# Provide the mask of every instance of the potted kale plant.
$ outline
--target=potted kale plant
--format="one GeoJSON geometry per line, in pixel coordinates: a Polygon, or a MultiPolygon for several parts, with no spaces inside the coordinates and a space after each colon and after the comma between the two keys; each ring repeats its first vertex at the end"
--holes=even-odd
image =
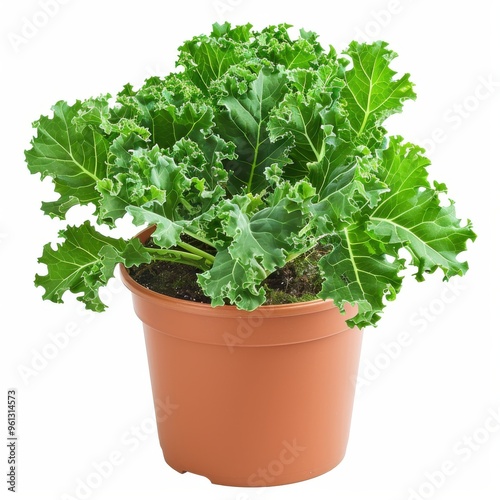
{"type": "Polygon", "coordinates": [[[403,270],[410,265],[417,281],[440,268],[445,279],[466,273],[467,264],[456,258],[475,237],[470,224],[457,219],[452,201],[443,201],[446,185],[428,181],[429,161],[421,148],[386,132],[383,120],[401,111],[404,101],[416,98],[408,73],[399,77],[390,65],[395,55],[383,41],[365,45],[353,41],[342,55],[319,44],[315,33],[302,30],[297,40],[290,37],[288,25],[272,26],[256,33],[249,25],[214,24],[212,34],[195,37],[180,47],[176,73],[148,79],[140,89],[127,84],[119,94],[54,105],[52,116],[41,116],[26,159],[30,172],[52,177],[58,199],[42,204],[43,213],[63,220],[73,205],[94,205],[96,222],[87,221],[59,232],[63,243],[45,246],[40,262],[47,266],[46,274],[36,276],[35,284],[46,289],[42,298],[61,303],[65,292],[72,292],[93,311],[105,310],[99,294],[120,264],[124,282],[133,294],[135,310],[144,324],[154,399],[170,398],[177,408],[168,418],[158,417],[159,438],[166,460],[174,469],[206,475],[213,483],[256,486],[283,484],[314,477],[333,468],[342,460],[347,442],[363,327],[376,324],[387,301],[393,301],[401,287],[403,270]],[[97,225],[112,227],[125,216],[138,228],[126,239],[102,235],[97,225]]]}

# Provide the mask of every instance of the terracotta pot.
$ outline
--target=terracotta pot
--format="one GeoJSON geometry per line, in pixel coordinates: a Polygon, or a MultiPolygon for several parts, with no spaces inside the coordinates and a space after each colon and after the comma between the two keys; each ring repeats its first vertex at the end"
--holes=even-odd
{"type": "MultiPolygon", "coordinates": [[[[173,298],[153,292],[135,282],[122,266],[123,283],[132,291],[135,311],[143,322],[160,443],[166,462],[177,471],[195,473],[209,478],[212,483],[235,486],[264,486],[288,484],[317,476],[330,470],[341,462],[347,446],[362,336],[361,330],[347,328],[345,320],[355,314],[354,308],[347,308],[347,315],[342,315],[332,302],[319,300],[304,303],[262,307],[252,312],[241,311],[233,306],[216,307],[173,298]]],[[[139,235],[143,241],[150,235],[151,229],[139,235]]]]}

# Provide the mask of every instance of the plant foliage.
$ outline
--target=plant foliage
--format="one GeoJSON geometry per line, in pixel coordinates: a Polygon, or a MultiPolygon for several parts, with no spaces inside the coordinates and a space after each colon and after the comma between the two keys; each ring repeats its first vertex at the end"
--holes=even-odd
{"type": "Polygon", "coordinates": [[[176,73],[148,79],[139,90],[127,84],[117,96],[106,95],[70,104],[61,101],[54,105],[52,117],[43,116],[34,124],[37,134],[25,156],[30,172],[52,177],[58,200],[42,203],[43,213],[63,220],[72,206],[93,204],[98,223],[111,227],[128,213],[137,226],[154,225],[155,248],[143,247],[134,237],[127,241],[102,235],[87,221],[80,226],[70,226],[59,234],[64,240],[55,250],[48,243],[39,261],[47,265],[48,274],[36,277],[36,284],[45,288],[44,298],[61,303],[64,292],[71,291],[92,310],[104,310],[98,291],[110,278],[117,263],[130,266],[162,259],[197,266],[199,283],[215,307],[228,302],[246,310],[254,310],[266,300],[262,281],[272,272],[321,243],[332,249],[318,262],[324,281],[319,298],[332,299],[342,309],[345,303],[357,304],[359,313],[350,323],[363,326],[376,324],[387,299],[392,301],[401,287],[403,268],[413,264],[418,280],[440,268],[446,278],[464,274],[468,265],[456,259],[474,236],[470,222],[463,224],[456,217],[453,202],[443,201],[444,184],[429,183],[427,169],[429,162],[420,148],[386,132],[383,122],[416,95],[408,74],[400,76],[390,66],[396,54],[383,42],[364,44],[353,42],[340,57],[334,49],[323,50],[314,33],[301,30],[298,39],[291,39],[288,25],[272,26],[255,33],[250,25],[236,26],[214,24],[212,35],[196,37],[180,46],[176,73]],[[404,247],[412,257],[409,262],[400,256],[404,247]]]}

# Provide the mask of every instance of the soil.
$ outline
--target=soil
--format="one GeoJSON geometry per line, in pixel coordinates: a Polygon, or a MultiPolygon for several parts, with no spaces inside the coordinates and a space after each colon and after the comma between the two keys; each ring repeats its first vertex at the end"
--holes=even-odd
{"type": "MultiPolygon", "coordinates": [[[[325,247],[318,247],[308,253],[301,256],[272,273],[263,283],[266,293],[266,305],[273,305],[308,301],[316,299],[321,287],[322,280],[317,264],[318,260],[326,253],[325,247]]],[[[156,261],[149,264],[134,267],[129,270],[131,277],[141,285],[153,291],[177,298],[202,303],[210,303],[210,299],[204,295],[196,280],[199,270],[192,266],[176,263],[156,261]]]]}

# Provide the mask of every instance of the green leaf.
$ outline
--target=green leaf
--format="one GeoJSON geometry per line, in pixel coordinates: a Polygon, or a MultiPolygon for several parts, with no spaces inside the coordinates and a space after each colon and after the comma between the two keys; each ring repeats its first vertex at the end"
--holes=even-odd
{"type": "Polygon", "coordinates": [[[129,206],[142,207],[174,221],[177,217],[176,209],[183,199],[183,192],[190,186],[190,181],[185,177],[182,167],[175,164],[174,159],[164,154],[156,145],[151,149],[138,149],[130,153],[127,171],[116,174],[113,178],[100,181],[97,187],[102,196],[99,216],[101,221],[111,225],[118,219],[124,216],[129,206]]]}
{"type": "Polygon", "coordinates": [[[320,269],[324,278],[323,286],[319,296],[325,299],[331,298],[342,311],[345,303],[356,304],[358,308],[358,314],[350,320],[350,324],[363,327],[375,324],[380,317],[381,312],[385,305],[385,300],[393,300],[401,287],[402,278],[399,274],[404,267],[404,260],[396,259],[391,262],[383,253],[379,245],[369,237],[364,228],[358,225],[353,225],[342,230],[334,240],[334,248],[332,252],[321,259],[319,263],[320,269]]]}
{"type": "Polygon", "coordinates": [[[220,306],[225,304],[226,297],[230,303],[235,304],[238,308],[251,311],[262,305],[265,301],[265,292],[264,288],[258,285],[267,277],[265,272],[255,260],[250,266],[241,264],[238,260],[234,260],[227,249],[218,252],[215,258],[212,268],[198,275],[198,282],[207,296],[212,298],[212,306],[220,306]]]}
{"type": "Polygon", "coordinates": [[[280,72],[273,72],[268,69],[263,69],[259,74],[256,80],[252,82],[247,93],[239,96],[235,90],[219,102],[227,109],[220,113],[217,119],[217,130],[220,136],[227,141],[232,141],[236,146],[237,160],[226,162],[226,168],[230,171],[228,189],[234,194],[238,193],[245,186],[247,192],[257,193],[266,188],[267,184],[264,173],[265,169],[274,164],[282,166],[289,162],[287,154],[293,140],[288,137],[272,142],[267,129],[267,121],[272,110],[281,100],[287,91],[286,84],[286,76],[280,72]]]}
{"type": "Polygon", "coordinates": [[[254,44],[258,57],[267,59],[276,65],[282,65],[287,69],[305,68],[316,67],[318,62],[318,57],[322,54],[323,50],[317,41],[317,34],[301,30],[299,38],[295,40],[291,40],[288,30],[291,26],[286,24],[281,24],[277,26],[270,26],[262,30],[256,38],[254,44]]]}
{"type": "Polygon", "coordinates": [[[101,300],[98,293],[99,288],[105,285],[113,275],[114,269],[117,263],[122,263],[127,267],[150,262],[151,258],[140,242],[135,238],[129,241],[108,237],[98,233],[87,220],[82,226],[70,226],[59,233],[64,240],[63,244],[58,244],[56,250],[48,243],[44,248],[43,254],[39,262],[47,265],[48,273],[42,276],[36,275],[35,284],[44,287],[45,291],[43,298],[58,303],[62,302],[64,292],[69,291],[75,294],[82,294],[77,299],[85,303],[87,308],[96,311],[103,311],[106,307],[101,300]]]}
{"type": "Polygon", "coordinates": [[[269,122],[270,137],[273,142],[281,138],[294,137],[294,146],[290,153],[290,157],[293,161],[293,170],[295,177],[302,177],[307,171],[307,165],[312,162],[320,161],[325,152],[326,138],[321,113],[324,109],[323,104],[313,101],[308,101],[303,94],[289,94],[269,122]]]}
{"type": "Polygon", "coordinates": [[[119,135],[130,136],[134,134],[144,140],[148,140],[151,134],[148,129],[140,125],[136,119],[136,111],[127,106],[116,107],[110,107],[109,102],[112,96],[108,95],[93,98],[83,101],[77,116],[74,117],[72,121],[78,131],[83,130],[88,127],[93,129],[102,134],[103,133],[108,140],[112,141],[119,135]]]}
{"type": "Polygon", "coordinates": [[[370,217],[369,229],[373,237],[384,243],[390,244],[396,250],[402,247],[407,248],[413,257],[412,264],[418,267],[416,278],[422,281],[424,273],[433,273],[438,267],[443,270],[446,278],[456,275],[463,275],[468,269],[467,263],[458,261],[457,256],[466,249],[466,241],[476,239],[470,222],[463,226],[456,216],[453,201],[446,206],[441,203],[439,195],[446,192],[444,185],[437,184],[438,189],[431,187],[427,177],[427,167],[431,162],[422,155],[423,149],[408,143],[404,144],[401,137],[391,138],[389,148],[382,153],[382,170],[379,178],[390,187],[390,192],[383,194],[380,202],[370,217]]]}
{"type": "Polygon", "coordinates": [[[197,105],[188,103],[179,108],[173,105],[169,105],[164,108],[152,111],[150,117],[149,127],[152,131],[151,142],[165,149],[170,148],[181,138],[194,138],[201,142],[205,136],[209,134],[213,126],[213,113],[212,108],[205,105],[197,105]]]}
{"type": "Polygon", "coordinates": [[[410,81],[407,73],[399,79],[395,79],[396,72],[390,68],[391,61],[398,55],[394,52],[387,49],[388,43],[379,41],[371,44],[352,42],[346,52],[352,59],[353,67],[345,73],[346,85],[341,94],[347,103],[345,107],[351,127],[358,137],[365,133],[370,134],[390,115],[401,111],[403,102],[408,99],[414,99],[416,95],[413,90],[413,85],[410,81]]]}
{"type": "Polygon", "coordinates": [[[372,208],[376,206],[382,193],[388,190],[387,186],[377,178],[376,173],[379,163],[367,156],[360,156],[363,154],[353,149],[351,143],[339,142],[337,146],[329,145],[324,156],[321,161],[310,164],[310,176],[311,183],[319,195],[319,199],[314,206],[315,213],[327,215],[338,229],[342,228],[345,222],[354,222],[355,215],[366,205],[372,208]]]}
{"type": "Polygon", "coordinates": [[[232,242],[228,248],[232,257],[245,265],[249,265],[255,259],[263,269],[269,273],[285,264],[287,255],[293,248],[292,241],[287,241],[293,233],[299,232],[303,224],[302,213],[298,210],[289,213],[282,204],[274,207],[267,207],[250,216],[245,213],[245,207],[241,208],[237,203],[227,201],[220,209],[227,213],[226,218],[222,223],[225,234],[231,238],[232,242]]]}
{"type": "Polygon", "coordinates": [[[227,182],[228,174],[224,167],[224,159],[235,159],[234,144],[226,142],[218,136],[210,135],[199,144],[191,140],[182,139],[176,143],[172,149],[172,156],[174,160],[183,170],[184,174],[191,182],[190,190],[184,190],[184,203],[183,218],[191,218],[207,212],[226,194],[224,187],[227,182]]]}
{"type": "Polygon", "coordinates": [[[223,232],[230,242],[228,247],[218,252],[213,269],[206,273],[198,280],[205,293],[219,304],[221,299],[226,299],[244,309],[256,307],[265,301],[265,296],[261,283],[263,279],[277,269],[283,267],[289,258],[305,252],[315,246],[323,235],[319,235],[314,224],[309,224],[308,202],[315,196],[315,191],[308,183],[304,182],[293,187],[288,183],[279,184],[269,196],[269,205],[259,210],[250,195],[233,197],[231,201],[222,202],[218,208],[218,216],[223,232]]]}
{"type": "Polygon", "coordinates": [[[69,106],[66,102],[60,101],[52,108],[54,112],[53,118],[42,116],[34,125],[37,129],[37,136],[31,141],[32,148],[25,152],[26,160],[31,174],[40,173],[42,179],[48,176],[52,177],[55,187],[55,191],[61,196],[57,201],[44,203],[41,208],[46,214],[55,217],[64,218],[67,211],[76,204],[85,205],[92,203],[98,206],[100,196],[95,188],[97,182],[107,176],[107,166],[106,161],[109,147],[107,139],[94,129],[89,127],[79,130],[73,125],[73,120],[82,108],[82,103],[78,100],[73,106],[69,106]]]}
{"type": "Polygon", "coordinates": [[[179,57],[177,65],[184,67],[187,75],[202,91],[207,92],[213,82],[218,80],[233,66],[238,65],[245,57],[246,42],[250,39],[250,25],[240,26],[232,30],[227,22],[223,25],[214,25],[212,36],[198,36],[184,43],[179,49],[179,57]]]}
{"type": "Polygon", "coordinates": [[[180,241],[180,237],[183,227],[184,226],[167,218],[142,207],[127,206],[127,211],[133,218],[134,224],[138,226],[145,224],[149,226],[155,225],[156,228],[152,235],[153,241],[159,246],[165,248],[170,248],[177,245],[180,241]]]}
{"type": "Polygon", "coordinates": [[[157,145],[163,149],[170,149],[180,138],[194,138],[198,140],[209,134],[213,124],[213,110],[210,104],[198,88],[181,74],[172,74],[163,79],[151,78],[137,92],[127,86],[118,97],[119,106],[117,110],[112,110],[113,114],[122,116],[118,122],[117,126],[123,123],[121,134],[127,137],[133,132],[148,139],[151,146],[157,145]],[[139,132],[143,129],[148,131],[148,138],[139,132]]]}
{"type": "MultiPolygon", "coordinates": [[[[333,58],[316,70],[298,70],[290,72],[289,76],[296,91],[288,94],[272,114],[268,127],[272,141],[289,136],[293,137],[295,143],[288,153],[293,163],[284,170],[286,177],[291,179],[304,177],[308,173],[309,163],[320,162],[325,154],[327,145],[336,143],[339,132],[338,122],[343,111],[338,102],[340,91],[345,85],[344,81],[338,77],[342,72],[341,65],[333,58]]],[[[342,116],[341,124],[345,127],[345,120],[342,116]]]]}

